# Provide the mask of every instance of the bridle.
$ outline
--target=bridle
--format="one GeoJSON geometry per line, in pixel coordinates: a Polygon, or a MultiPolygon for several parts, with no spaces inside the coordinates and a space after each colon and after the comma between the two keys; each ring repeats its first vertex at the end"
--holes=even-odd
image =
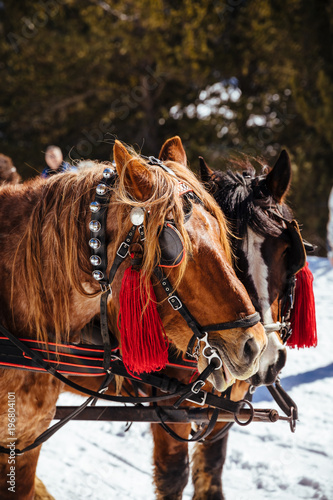
{"type": "MultiPolygon", "coordinates": [[[[112,289],[112,282],[121,263],[126,259],[137,230],[140,236],[140,241],[143,245],[145,238],[145,229],[144,225],[145,213],[143,209],[134,208],[130,215],[132,226],[118,248],[108,276],[106,271],[107,267],[106,222],[107,211],[113,187],[117,177],[116,169],[104,168],[103,178],[97,187],[94,201],[90,204],[91,218],[89,225],[91,236],[89,243],[91,254],[90,261],[93,267],[92,274],[95,280],[99,282],[102,291],[100,304],[101,328],[101,334],[104,345],[104,369],[109,372],[111,359],[110,338],[107,317],[107,301],[112,289]]],[[[260,316],[257,312],[243,318],[232,321],[202,326],[197,322],[172,286],[161,265],[156,265],[154,272],[155,276],[167,295],[169,305],[182,316],[193,333],[187,352],[192,353],[194,342],[197,341],[196,355],[198,356],[200,342],[204,344],[202,354],[207,359],[208,371],[204,370],[202,384],[212,371],[220,369],[223,363],[216,349],[210,345],[208,338],[208,331],[226,330],[237,328],[249,328],[260,322],[260,316]]],[[[174,267],[177,263],[180,245],[178,240],[183,245],[172,220],[163,226],[160,237],[160,242],[170,228],[174,227],[173,240],[174,248],[161,248],[161,261],[168,252],[168,258],[173,255],[174,267]]],[[[189,209],[185,215],[185,223],[191,216],[193,203],[202,203],[199,197],[183,182],[179,182],[179,195],[183,197],[189,209]]],[[[161,161],[153,157],[148,157],[148,164],[161,167],[169,174],[176,178],[175,173],[161,161]]]]}
{"type": "Polygon", "coordinates": [[[292,245],[293,257],[289,263],[286,282],[286,287],[282,299],[282,304],[280,308],[280,316],[281,320],[273,323],[263,323],[267,336],[277,331],[283,344],[287,342],[292,333],[291,326],[291,313],[294,305],[295,291],[297,278],[296,274],[306,264],[306,254],[305,245],[307,245],[309,250],[313,249],[312,245],[303,241],[296,219],[289,220],[282,214],[281,205],[277,204],[267,206],[260,204],[268,213],[283,224],[284,229],[289,235],[292,245]]]}

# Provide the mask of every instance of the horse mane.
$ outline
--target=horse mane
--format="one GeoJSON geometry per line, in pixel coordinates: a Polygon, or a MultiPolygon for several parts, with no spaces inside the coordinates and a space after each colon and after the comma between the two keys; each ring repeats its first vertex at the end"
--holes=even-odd
{"type": "Polygon", "coordinates": [[[48,342],[48,328],[52,324],[56,342],[68,337],[70,330],[70,310],[71,292],[73,288],[83,295],[94,295],[93,290],[87,291],[82,282],[82,272],[86,274],[88,280],[90,271],[88,257],[87,229],[85,225],[89,202],[98,182],[102,176],[102,168],[89,171],[85,170],[77,173],[69,173],[56,175],[46,180],[38,179],[29,182],[22,186],[22,196],[36,192],[36,201],[26,225],[25,231],[16,252],[13,264],[12,283],[12,305],[13,303],[14,280],[16,276],[20,276],[19,285],[29,302],[26,321],[28,329],[36,334],[38,340],[48,342]]]}
{"type": "MultiPolygon", "coordinates": [[[[235,235],[241,238],[245,235],[248,226],[256,233],[265,237],[268,234],[276,237],[280,236],[282,230],[280,224],[274,217],[270,215],[267,209],[276,206],[276,202],[268,190],[265,182],[267,174],[270,170],[265,162],[260,158],[241,157],[228,159],[228,166],[232,166],[225,172],[219,171],[215,171],[212,176],[212,180],[215,185],[215,198],[231,225],[235,235]],[[261,169],[261,173],[257,176],[256,169],[259,165],[261,169]]],[[[292,213],[289,207],[283,202],[279,207],[284,217],[288,219],[292,219],[292,213]]]]}
{"type": "MultiPolygon", "coordinates": [[[[69,338],[71,326],[70,318],[72,294],[73,290],[86,297],[96,297],[101,293],[92,277],[88,243],[89,235],[88,224],[89,204],[93,199],[96,187],[101,180],[104,166],[97,163],[95,167],[56,175],[46,180],[38,179],[21,186],[23,197],[35,192],[35,203],[14,258],[12,280],[12,307],[14,285],[19,286],[29,303],[26,322],[26,326],[39,340],[47,342],[51,327],[57,343],[69,338]],[[19,283],[13,283],[19,275],[19,283]]],[[[144,201],[137,201],[130,196],[126,187],[126,165],[112,188],[110,207],[114,219],[118,219],[117,226],[121,231],[112,228],[112,239],[114,238],[114,255],[120,243],[131,226],[130,213],[134,206],[144,207],[148,216],[145,223],[146,240],[142,266],[142,274],[146,282],[152,278],[154,269],[160,258],[160,251],[158,237],[165,221],[173,219],[183,239],[187,256],[191,251],[190,240],[184,225],[183,200],[178,194],[179,181],[186,183],[202,201],[207,211],[215,217],[220,227],[220,239],[226,258],[231,263],[231,256],[227,224],[221,211],[214,199],[206,192],[194,175],[185,167],[173,162],[168,162],[178,178],[174,177],[158,166],[150,165],[138,155],[138,160],[154,177],[153,187],[149,198],[144,201]]],[[[186,260],[176,268],[176,279],[172,282],[176,289],[186,269],[186,260]]]]}

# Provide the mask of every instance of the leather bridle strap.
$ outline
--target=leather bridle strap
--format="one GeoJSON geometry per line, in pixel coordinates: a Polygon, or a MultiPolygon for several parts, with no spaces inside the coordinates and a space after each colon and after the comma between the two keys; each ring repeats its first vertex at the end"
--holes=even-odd
{"type": "Polygon", "coordinates": [[[111,360],[111,346],[110,335],[108,325],[108,321],[107,304],[108,298],[111,292],[111,284],[120,265],[128,255],[128,250],[135,234],[136,226],[133,225],[122,243],[117,250],[115,258],[111,267],[106,289],[103,292],[100,299],[100,329],[104,347],[104,351],[103,368],[109,372],[111,360]]]}
{"type": "Polygon", "coordinates": [[[174,310],[179,312],[193,332],[194,334],[190,340],[187,351],[187,354],[192,356],[192,351],[196,340],[201,340],[205,342],[204,352],[207,349],[211,352],[205,356],[211,364],[212,360],[215,365],[215,369],[219,369],[222,365],[222,361],[215,348],[211,347],[208,342],[207,331],[227,330],[235,328],[249,328],[260,322],[260,314],[256,312],[248,316],[230,322],[226,322],[201,326],[195,319],[180,299],[177,293],[173,288],[170,282],[161,268],[157,267],[153,272],[158,279],[168,297],[168,301],[174,310]]]}
{"type": "Polygon", "coordinates": [[[260,322],[260,313],[256,312],[241,319],[239,319],[229,322],[207,325],[202,327],[203,330],[207,332],[211,331],[226,330],[237,328],[248,328],[253,326],[260,322]]]}
{"type": "Polygon", "coordinates": [[[106,372],[109,372],[111,361],[111,343],[108,325],[107,303],[110,292],[110,288],[102,293],[100,300],[100,331],[103,343],[104,348],[103,361],[103,367],[106,372]]]}
{"type": "Polygon", "coordinates": [[[118,248],[112,265],[110,271],[108,281],[110,287],[114,279],[116,273],[120,265],[124,260],[127,256],[129,252],[129,248],[133,240],[137,226],[133,224],[125,238],[118,248]]]}
{"type": "Polygon", "coordinates": [[[156,267],[154,271],[155,275],[159,281],[168,297],[168,301],[171,306],[174,310],[179,312],[193,332],[197,338],[204,338],[204,332],[202,331],[200,326],[188,310],[186,306],[182,303],[177,293],[173,288],[169,280],[166,276],[162,268],[156,267]]]}

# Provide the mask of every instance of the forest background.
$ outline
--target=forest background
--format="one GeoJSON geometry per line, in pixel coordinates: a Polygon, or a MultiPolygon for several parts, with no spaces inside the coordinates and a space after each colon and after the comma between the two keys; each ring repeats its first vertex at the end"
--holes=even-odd
{"type": "Polygon", "coordinates": [[[176,134],[182,138],[192,170],[198,170],[198,156],[202,155],[213,169],[227,170],[229,155],[261,156],[272,166],[282,148],[286,148],[292,160],[293,181],[288,199],[298,220],[302,222],[303,236],[318,246],[317,254],[325,256],[328,195],[333,183],[333,2],[328,0],[227,0],[223,1],[163,0],[0,0],[0,153],[10,156],[22,177],[27,179],[39,174],[44,166],[44,152],[48,144],[58,144],[71,162],[90,159],[110,160],[115,137],[136,147],[146,155],[157,155],[163,141],[176,134]]]}

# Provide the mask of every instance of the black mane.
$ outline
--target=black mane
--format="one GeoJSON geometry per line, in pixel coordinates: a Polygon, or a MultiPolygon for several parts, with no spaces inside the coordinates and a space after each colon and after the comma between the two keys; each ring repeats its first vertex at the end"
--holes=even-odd
{"type": "MultiPolygon", "coordinates": [[[[266,209],[277,207],[277,204],[267,187],[266,182],[266,174],[257,176],[253,166],[247,163],[246,168],[241,172],[228,170],[227,172],[215,171],[212,176],[212,180],[215,186],[215,191],[214,196],[232,226],[232,229],[235,235],[241,238],[245,235],[248,226],[256,233],[263,236],[269,235],[279,237],[282,231],[281,224],[266,209]]],[[[292,218],[291,210],[284,204],[279,205],[279,211],[283,216],[289,220],[292,218]]]]}

